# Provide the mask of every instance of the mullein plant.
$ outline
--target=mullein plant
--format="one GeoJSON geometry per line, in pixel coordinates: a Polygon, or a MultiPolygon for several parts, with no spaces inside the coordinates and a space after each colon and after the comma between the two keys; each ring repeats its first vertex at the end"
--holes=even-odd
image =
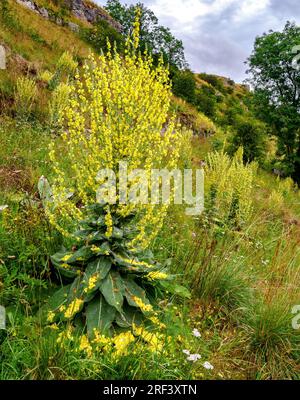
{"type": "MultiPolygon", "coordinates": [[[[133,36],[127,40],[127,49],[124,59],[114,50],[96,60],[92,56],[85,65],[82,79],[78,76],[70,88],[70,102],[61,114],[65,130],[60,139],[53,143],[50,154],[55,176],[50,195],[42,195],[49,221],[63,234],[75,240],[71,251],[64,249],[52,257],[52,262],[63,282],[63,287],[49,300],[44,313],[48,323],[55,329],[59,326],[80,327],[82,334],[80,348],[90,354],[93,345],[106,347],[110,344],[121,349],[139,337],[154,347],[159,341],[159,337],[148,332],[154,329],[162,330],[164,325],[159,318],[158,300],[172,293],[189,298],[188,289],[176,284],[163,265],[154,262],[148,247],[162,225],[168,206],[144,204],[110,204],[97,202],[97,190],[100,184],[97,174],[100,169],[110,168],[118,174],[118,161],[127,161],[128,172],[142,167],[149,175],[153,168],[173,168],[177,166],[183,136],[175,122],[175,116],[169,114],[171,91],[168,71],[161,62],[155,69],[151,55],[138,53],[139,37],[139,13],[136,19],[133,36]],[[66,149],[63,161],[59,153],[66,149]],[[65,168],[66,164],[71,176],[65,168]]],[[[71,337],[67,330],[60,334],[71,337]]],[[[60,336],[62,343],[65,336],[60,336]]]]}

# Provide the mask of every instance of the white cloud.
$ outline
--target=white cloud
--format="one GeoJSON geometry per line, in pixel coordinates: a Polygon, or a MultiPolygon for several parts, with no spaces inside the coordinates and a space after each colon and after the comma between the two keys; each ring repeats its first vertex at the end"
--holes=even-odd
{"type": "MultiPolygon", "coordinates": [[[[270,29],[281,30],[288,19],[300,23],[300,13],[299,0],[175,0],[139,0],[155,12],[161,24],[168,26],[176,37],[182,39],[185,47],[186,57],[194,71],[214,72],[240,81],[245,78],[245,60],[253,48],[255,37],[270,29]]],[[[124,3],[135,4],[139,1],[127,0],[120,0],[124,3]]],[[[107,0],[94,0],[103,6],[107,0]]]]}

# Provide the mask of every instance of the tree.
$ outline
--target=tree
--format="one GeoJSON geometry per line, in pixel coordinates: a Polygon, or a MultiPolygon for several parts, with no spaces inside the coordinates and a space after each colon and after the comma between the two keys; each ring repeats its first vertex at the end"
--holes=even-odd
{"type": "Polygon", "coordinates": [[[258,116],[262,118],[271,125],[273,133],[278,137],[278,155],[281,156],[286,172],[292,176],[296,182],[300,182],[300,73],[300,69],[295,64],[295,57],[294,48],[300,44],[300,28],[291,22],[287,22],[282,32],[269,31],[256,39],[253,52],[248,59],[249,70],[247,71],[250,75],[249,81],[254,88],[255,92],[254,99],[256,106],[258,116]]]}
{"type": "Polygon", "coordinates": [[[165,62],[175,66],[180,69],[185,69],[187,66],[184,53],[184,49],[182,41],[175,38],[172,34],[169,28],[164,27],[158,24],[158,20],[154,13],[142,3],[138,3],[135,5],[122,5],[119,0],[108,0],[105,8],[113,18],[121,24],[123,28],[123,33],[126,37],[131,34],[137,8],[140,8],[141,12],[141,18],[140,22],[141,26],[140,31],[140,50],[143,51],[147,48],[154,56],[163,55],[165,62]]]}
{"type": "Polygon", "coordinates": [[[217,99],[216,92],[214,88],[209,86],[202,86],[200,89],[196,90],[196,98],[195,103],[196,105],[198,110],[202,112],[207,116],[210,118],[214,118],[217,110],[217,99]]]}
{"type": "Polygon", "coordinates": [[[174,74],[172,79],[173,81],[173,93],[177,96],[182,98],[192,104],[195,102],[196,88],[196,81],[194,75],[190,70],[186,70],[182,71],[177,70],[174,74]]]}
{"type": "Polygon", "coordinates": [[[231,139],[231,142],[228,151],[230,155],[234,155],[239,148],[243,147],[244,150],[243,155],[243,162],[248,163],[254,161],[261,161],[266,150],[266,141],[265,143],[266,128],[265,124],[253,118],[249,117],[238,117],[235,126],[236,130],[231,139]]]}

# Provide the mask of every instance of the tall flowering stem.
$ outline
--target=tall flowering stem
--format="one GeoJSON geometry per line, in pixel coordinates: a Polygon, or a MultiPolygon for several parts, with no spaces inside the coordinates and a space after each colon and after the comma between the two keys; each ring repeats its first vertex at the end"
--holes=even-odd
{"type": "MultiPolygon", "coordinates": [[[[172,169],[176,167],[179,156],[182,139],[182,134],[175,121],[175,115],[170,114],[171,88],[168,69],[164,66],[162,58],[157,67],[154,66],[152,57],[146,53],[142,54],[138,52],[139,42],[139,12],[137,15],[133,35],[127,39],[127,47],[124,58],[115,50],[109,49],[108,53],[97,58],[91,55],[84,66],[82,75],[77,74],[75,82],[70,86],[70,101],[62,113],[62,120],[65,130],[60,139],[52,144],[50,155],[55,174],[53,185],[53,204],[47,209],[50,220],[64,235],[74,231],[76,222],[83,217],[85,207],[95,203],[97,190],[102,182],[97,179],[98,170],[110,168],[118,174],[119,161],[127,162],[128,174],[137,169],[144,169],[150,183],[151,169],[172,169]],[[74,194],[70,201],[69,192],[74,194]]],[[[124,217],[133,213],[137,216],[138,233],[133,242],[137,246],[145,249],[161,227],[167,210],[167,205],[139,204],[122,204],[118,202],[107,210],[108,233],[112,214],[124,217]]],[[[132,182],[128,184],[128,192],[135,183],[132,182]]]]}

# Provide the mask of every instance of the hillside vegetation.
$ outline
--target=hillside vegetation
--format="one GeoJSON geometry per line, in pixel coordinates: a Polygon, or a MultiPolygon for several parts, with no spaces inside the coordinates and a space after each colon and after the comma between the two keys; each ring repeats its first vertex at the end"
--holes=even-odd
{"type": "MultiPolygon", "coordinates": [[[[273,175],[277,141],[270,125],[258,118],[250,89],[227,78],[201,73],[193,74],[189,70],[170,64],[170,83],[165,57],[144,57],[139,52],[139,19],[135,16],[133,34],[129,45],[109,17],[93,23],[75,16],[64,1],[34,1],[38,6],[47,8],[55,16],[50,20],[12,0],[7,0],[0,7],[0,43],[6,50],[7,68],[0,71],[0,302],[6,311],[6,330],[0,330],[0,379],[258,379],[300,379],[300,330],[295,328],[293,308],[300,303],[300,194],[294,180],[273,175]],[[187,216],[184,205],[158,206],[100,205],[95,202],[98,170],[102,167],[115,169],[121,160],[128,160],[131,168],[205,168],[205,210],[200,216],[187,216]],[[115,40],[120,47],[119,53],[110,48],[115,40]],[[72,30],[68,22],[75,24],[79,29],[72,30]]],[[[85,1],[86,7],[95,7],[92,2],[85,1]]]]}

